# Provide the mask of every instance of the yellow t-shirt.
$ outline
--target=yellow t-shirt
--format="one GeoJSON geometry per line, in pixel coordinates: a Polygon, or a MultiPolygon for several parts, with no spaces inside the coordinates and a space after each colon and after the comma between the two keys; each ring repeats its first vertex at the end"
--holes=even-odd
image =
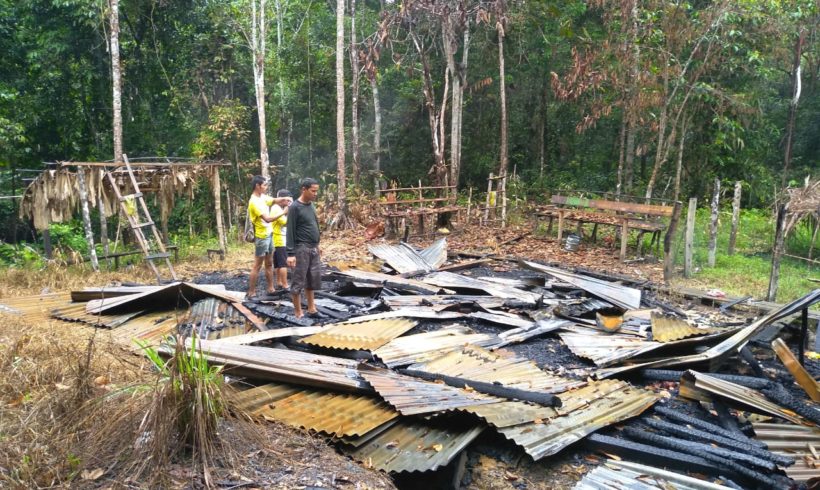
{"type": "Polygon", "coordinates": [[[263,239],[271,235],[272,231],[272,225],[261,218],[262,214],[269,214],[270,207],[273,203],[273,197],[264,194],[260,196],[252,195],[249,201],[248,209],[250,220],[253,224],[256,238],[263,239]]]}
{"type": "MultiPolygon", "coordinates": [[[[286,247],[286,233],[287,215],[283,215],[272,222],[273,244],[274,247],[286,247]]],[[[284,209],[275,203],[271,209],[270,215],[271,217],[276,216],[282,213],[284,209]]]]}

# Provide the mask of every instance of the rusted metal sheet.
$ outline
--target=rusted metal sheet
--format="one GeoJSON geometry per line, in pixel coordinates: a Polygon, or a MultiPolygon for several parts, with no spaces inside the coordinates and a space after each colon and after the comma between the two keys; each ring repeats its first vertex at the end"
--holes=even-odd
{"type": "Polygon", "coordinates": [[[215,339],[229,337],[246,333],[249,327],[246,317],[230,303],[211,297],[198,301],[192,305],[191,309],[180,321],[179,326],[180,332],[186,335],[195,334],[198,338],[215,339]]]}
{"type": "Polygon", "coordinates": [[[439,311],[435,309],[427,307],[414,307],[404,307],[391,311],[377,313],[369,315],[360,316],[348,319],[345,323],[358,323],[377,320],[382,320],[394,318],[422,318],[442,320],[463,318],[465,315],[461,313],[452,311],[439,311]]]}
{"type": "Polygon", "coordinates": [[[136,352],[142,350],[136,342],[145,343],[153,347],[158,347],[164,338],[176,331],[179,318],[185,314],[184,310],[162,310],[143,314],[110,331],[110,339],[114,342],[122,345],[136,352]]]}
{"type": "Polygon", "coordinates": [[[655,403],[659,397],[648,390],[636,388],[623,381],[595,382],[580,389],[560,394],[563,404],[561,408],[556,410],[560,415],[535,423],[526,424],[496,429],[504,436],[523,448],[533,459],[537,460],[555,453],[599,429],[640,414],[655,403]]]}
{"type": "Polygon", "coordinates": [[[82,322],[93,326],[111,328],[115,328],[144,313],[144,310],[133,311],[120,314],[113,314],[107,315],[86,313],[85,304],[78,304],[72,303],[67,305],[54,308],[51,312],[51,316],[61,320],[75,322],[82,322]]]}
{"type": "Polygon", "coordinates": [[[237,394],[234,399],[237,407],[253,415],[281,422],[292,426],[315,431],[338,437],[348,437],[361,436],[397,417],[399,413],[377,398],[370,396],[334,393],[285,385],[269,384],[253,388],[237,394]]]}
{"type": "Polygon", "coordinates": [[[368,245],[368,249],[373,255],[383,260],[400,274],[416,272],[429,272],[435,270],[446,261],[446,239],[440,239],[423,252],[419,252],[406,243],[401,243],[397,245],[380,244],[376,245],[368,245]]]}
{"type": "Polygon", "coordinates": [[[708,328],[700,328],[694,327],[682,319],[663,315],[653,312],[651,315],[651,322],[652,336],[654,341],[665,343],[683,339],[689,337],[706,335],[720,332],[722,329],[708,328]]]}
{"type": "Polygon", "coordinates": [[[714,371],[733,353],[743,348],[751,338],[768,325],[781,319],[792,315],[820,301],[820,289],[816,289],[808,294],[757,320],[750,325],[739,330],[728,338],[704,352],[696,354],[667,358],[645,363],[638,363],[628,366],[601,370],[596,373],[596,377],[603,378],[637,369],[669,367],[699,364],[708,364],[710,371],[714,371]]]}
{"type": "Polygon", "coordinates": [[[117,311],[121,309],[136,309],[155,308],[159,306],[168,306],[173,307],[177,305],[188,304],[192,302],[210,297],[216,297],[228,302],[241,302],[244,298],[244,293],[226,291],[222,286],[202,285],[184,282],[175,282],[155,289],[139,292],[134,294],[88,301],[86,305],[86,311],[91,314],[96,314],[117,311]]]}
{"type": "MultiPolygon", "coordinates": [[[[229,344],[205,340],[198,340],[197,345],[210,362],[227,365],[226,372],[266,380],[322,388],[334,389],[345,392],[368,392],[372,391],[356,371],[357,361],[328,356],[318,355],[292,350],[229,344]]],[[[169,347],[164,347],[162,351],[169,352],[169,347]]]]}
{"type": "Polygon", "coordinates": [[[450,424],[440,424],[432,425],[428,423],[415,422],[407,420],[397,423],[388,429],[374,436],[366,435],[364,442],[358,441],[358,447],[347,452],[353,458],[368,467],[391,473],[416,472],[432,471],[448,464],[482,432],[483,426],[456,427],[450,424]]]}
{"type": "Polygon", "coordinates": [[[542,297],[538,294],[512,287],[479,280],[449,272],[434,272],[423,276],[422,281],[426,283],[441,287],[480,290],[484,291],[493,296],[506,299],[514,299],[525,303],[536,304],[542,297]]]}
{"type": "Polygon", "coordinates": [[[302,337],[317,334],[327,327],[312,327],[286,327],[248,333],[229,337],[225,337],[218,339],[213,339],[219,343],[246,345],[266,340],[287,337],[302,337]]]}
{"type": "Polygon", "coordinates": [[[335,324],[319,333],[303,338],[300,342],[307,344],[330,348],[357,350],[371,350],[379,348],[413,328],[417,322],[404,318],[397,318],[393,319],[375,320],[356,323],[341,323],[335,324]]]}
{"type": "Polygon", "coordinates": [[[498,334],[500,341],[494,348],[499,348],[511,344],[525,341],[530,338],[534,337],[566,327],[573,323],[566,320],[547,318],[545,319],[539,319],[534,327],[525,329],[521,328],[516,328],[504,331],[498,334]]]}
{"type": "Polygon", "coordinates": [[[410,369],[484,382],[496,383],[505,387],[534,391],[540,391],[550,393],[558,393],[585,385],[585,381],[573,380],[553,375],[542,370],[531,360],[519,357],[510,352],[500,351],[491,352],[476,346],[468,345],[425,362],[412,365],[410,369]]]}
{"type": "Polygon", "coordinates": [[[390,370],[373,367],[365,365],[359,365],[359,373],[373,388],[380,396],[403,415],[414,415],[441,412],[466,407],[501,402],[503,399],[449,386],[445,384],[430,382],[396,373],[390,370]]]}
{"type": "Polygon", "coordinates": [[[731,488],[663,469],[626,461],[608,460],[601,465],[589,472],[574,486],[572,490],[653,490],[664,489],[687,490],[729,490],[731,488]]]}
{"type": "Polygon", "coordinates": [[[502,401],[497,403],[470,406],[458,408],[457,410],[471,413],[483,419],[492,426],[500,428],[508,427],[538,421],[543,421],[555,416],[556,412],[554,408],[518,401],[502,401]]]}
{"type": "Polygon", "coordinates": [[[529,269],[548,274],[581,289],[582,289],[595,296],[622,308],[627,309],[640,309],[641,294],[640,290],[628,287],[591,277],[579,274],[575,274],[559,269],[528,261],[520,261],[521,264],[529,269]]]}
{"type": "Polygon", "coordinates": [[[49,294],[32,295],[10,298],[12,297],[3,298],[0,302],[0,311],[11,314],[20,315],[32,320],[47,320],[51,317],[50,313],[54,308],[63,307],[71,302],[69,293],[47,293],[49,294]]]}
{"type": "Polygon", "coordinates": [[[592,360],[599,367],[606,367],[636,356],[641,355],[661,347],[663,343],[647,341],[633,336],[615,334],[589,335],[561,332],[559,336],[567,347],[577,356],[592,360]]]}
{"type": "Polygon", "coordinates": [[[788,476],[799,483],[804,483],[811,478],[820,478],[820,429],[798,425],[769,423],[753,423],[755,439],[765,443],[769,450],[775,453],[795,458],[795,464],[781,469],[785,471],[788,476]]]}
{"type": "Polygon", "coordinates": [[[500,341],[496,335],[476,333],[465,326],[455,325],[435,331],[400,337],[373,351],[374,355],[391,368],[398,366],[407,365],[432,359],[444,353],[468,344],[484,347],[492,346],[500,341]]]}
{"type": "Polygon", "coordinates": [[[681,375],[680,392],[681,397],[699,400],[711,401],[711,396],[717,396],[740,405],[752,411],[782,418],[796,424],[815,425],[797,414],[770,401],[762,394],[756,390],[694,371],[690,370],[681,375]]]}

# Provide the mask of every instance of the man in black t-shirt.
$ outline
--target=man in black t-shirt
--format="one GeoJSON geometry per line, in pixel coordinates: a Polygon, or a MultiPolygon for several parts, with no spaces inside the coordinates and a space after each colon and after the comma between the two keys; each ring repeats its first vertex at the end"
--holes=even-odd
{"type": "Polygon", "coordinates": [[[301,183],[300,188],[301,192],[299,198],[291,204],[288,214],[286,245],[288,257],[287,266],[293,269],[293,275],[290,289],[296,317],[300,319],[303,315],[301,304],[301,293],[304,289],[307,305],[307,315],[313,316],[318,314],[314,299],[314,291],[321,289],[321,264],[319,248],[320,234],[318,221],[313,203],[318,196],[319,184],[314,178],[304,178],[301,183]]]}

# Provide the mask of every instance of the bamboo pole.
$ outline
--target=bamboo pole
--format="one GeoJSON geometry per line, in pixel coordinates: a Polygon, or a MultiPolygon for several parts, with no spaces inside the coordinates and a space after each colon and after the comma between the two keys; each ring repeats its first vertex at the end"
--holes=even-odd
{"type": "Polygon", "coordinates": [[[736,181],[734,187],[733,207],[732,216],[732,221],[728,249],[728,255],[734,255],[735,251],[737,233],[739,222],[739,218],[741,202],[741,181],[736,181]]]}
{"type": "Polygon", "coordinates": [[[716,247],[717,243],[718,221],[719,203],[720,191],[720,180],[716,177],[714,183],[713,195],[711,205],[711,215],[708,252],[708,267],[715,267],[716,259],[716,247]]]}
{"type": "Polygon", "coordinates": [[[694,236],[695,220],[697,204],[697,198],[690,198],[687,216],[687,222],[685,238],[684,261],[684,276],[687,278],[691,278],[693,274],[693,256],[694,236]]]}

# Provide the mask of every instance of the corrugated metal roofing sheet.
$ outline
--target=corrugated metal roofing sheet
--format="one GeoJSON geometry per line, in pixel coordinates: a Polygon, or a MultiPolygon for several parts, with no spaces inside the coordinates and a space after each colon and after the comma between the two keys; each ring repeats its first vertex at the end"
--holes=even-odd
{"type": "MultiPolygon", "coordinates": [[[[403,286],[414,292],[421,292],[427,294],[438,294],[442,292],[442,288],[419,281],[410,279],[406,279],[399,276],[378,273],[353,269],[348,269],[337,274],[361,281],[365,281],[377,284],[394,284],[403,286]]],[[[449,294],[453,292],[446,289],[444,292],[449,294]]]]}
{"type": "Polygon", "coordinates": [[[772,312],[757,320],[750,325],[739,330],[728,338],[704,352],[685,356],[671,357],[640,364],[602,370],[595,374],[600,378],[607,377],[638,369],[669,367],[688,365],[699,363],[708,363],[711,370],[715,370],[733,353],[740,349],[757,333],[766,326],[778,320],[792,315],[820,301],[820,289],[816,289],[808,294],[772,312]]]}
{"type": "Polygon", "coordinates": [[[543,423],[532,423],[497,429],[500,433],[520,446],[535,460],[551,455],[597,430],[609,425],[640,414],[657,401],[658,396],[647,390],[636,388],[623,381],[611,381],[604,384],[594,383],[580,389],[560,394],[563,404],[559,411],[563,414],[543,421],[543,423]]]}
{"type": "Polygon", "coordinates": [[[444,353],[468,344],[478,345],[484,347],[490,346],[500,341],[497,336],[487,334],[475,333],[465,326],[457,325],[430,332],[396,338],[384,346],[373,351],[374,355],[390,367],[401,366],[432,359],[444,353]]]}
{"type": "Polygon", "coordinates": [[[595,468],[584,476],[573,488],[573,490],[667,490],[671,489],[680,490],[729,490],[729,487],[709,482],[662,469],[625,461],[608,460],[602,465],[595,468]]]}
{"type": "Polygon", "coordinates": [[[198,345],[202,350],[204,356],[211,362],[225,365],[229,367],[227,371],[260,379],[323,388],[329,388],[347,392],[355,391],[364,392],[370,391],[369,387],[356,371],[357,361],[328,356],[312,354],[293,350],[229,344],[215,341],[199,340],[198,345]]]}
{"type": "Polygon", "coordinates": [[[383,303],[392,309],[396,309],[424,305],[429,305],[434,308],[446,308],[454,305],[471,304],[476,304],[486,308],[495,308],[503,306],[505,300],[491,296],[473,295],[402,295],[396,296],[386,297],[382,299],[383,303]]]}
{"type": "Polygon", "coordinates": [[[794,413],[770,401],[762,394],[755,390],[701,373],[690,370],[681,375],[680,393],[682,397],[708,401],[712,395],[719,396],[747,407],[752,410],[782,418],[796,424],[811,425],[815,424],[794,413]]]}
{"type": "Polygon", "coordinates": [[[651,315],[651,322],[652,336],[654,341],[666,343],[694,336],[706,335],[722,331],[721,329],[709,328],[700,328],[694,327],[685,321],[674,317],[670,317],[653,312],[651,315]]]}
{"type": "Polygon", "coordinates": [[[559,336],[567,347],[577,356],[592,360],[599,367],[605,367],[654,350],[664,345],[662,343],[643,340],[633,336],[613,334],[589,335],[561,332],[559,336]]]}
{"type": "Polygon", "coordinates": [[[571,284],[589,293],[624,309],[640,309],[641,294],[640,290],[621,285],[611,282],[579,274],[575,274],[559,269],[528,261],[521,261],[521,264],[530,269],[545,273],[571,284]]]}
{"type": "Polygon", "coordinates": [[[79,303],[73,303],[56,307],[51,312],[52,317],[62,320],[76,322],[80,322],[99,327],[115,328],[144,313],[144,310],[133,311],[120,314],[113,314],[107,315],[86,313],[85,304],[79,303]]]}
{"type": "Polygon", "coordinates": [[[450,272],[434,272],[423,276],[422,281],[426,283],[441,287],[450,288],[459,288],[480,290],[484,291],[493,296],[506,299],[513,299],[532,304],[536,304],[541,297],[539,294],[533,293],[520,289],[508,286],[501,285],[475,279],[450,272]]]}
{"type": "Polygon", "coordinates": [[[339,437],[361,436],[382,425],[398,417],[398,413],[379,399],[369,396],[333,393],[284,385],[270,384],[253,388],[239,393],[234,399],[237,406],[250,414],[274,420],[296,427],[312,430],[339,437]]]}
{"type": "Polygon", "coordinates": [[[355,449],[347,451],[351,457],[369,467],[392,473],[432,471],[446,465],[454,458],[482,432],[483,426],[476,426],[461,428],[432,425],[408,421],[402,421],[373,437],[364,436],[370,440],[355,449]]]}
{"type": "Polygon", "coordinates": [[[795,459],[795,464],[783,469],[789,477],[799,483],[805,483],[808,479],[820,477],[820,431],[816,428],[787,424],[765,423],[753,423],[756,439],[766,444],[769,450],[778,454],[786,455],[795,459]]]}
{"type": "Polygon", "coordinates": [[[552,417],[556,416],[556,411],[553,407],[548,407],[517,401],[501,401],[493,404],[476,405],[459,408],[457,410],[471,413],[483,419],[488,423],[499,428],[514,426],[528,423],[540,420],[546,420],[552,417]]]}
{"type": "Polygon", "coordinates": [[[446,239],[440,239],[427,249],[420,253],[406,243],[401,243],[397,245],[382,244],[372,245],[368,245],[368,250],[377,257],[383,260],[400,274],[415,272],[427,272],[435,270],[446,261],[446,239]]]}
{"type": "Polygon", "coordinates": [[[210,297],[216,297],[228,302],[241,302],[246,294],[232,291],[226,291],[223,286],[202,285],[184,282],[174,282],[152,290],[144,291],[135,294],[89,301],[86,305],[86,312],[93,314],[104,313],[114,311],[121,311],[120,308],[127,309],[144,309],[148,307],[155,308],[159,306],[175,306],[179,303],[189,304],[194,301],[210,297]]]}
{"type": "Polygon", "coordinates": [[[549,393],[558,393],[585,385],[584,381],[574,380],[553,375],[542,370],[531,360],[515,356],[512,352],[502,350],[491,352],[477,346],[469,345],[425,362],[412,365],[410,369],[463,378],[476,381],[496,383],[506,387],[534,391],[541,391],[549,393]]]}
{"type": "Polygon", "coordinates": [[[359,365],[359,374],[372,386],[379,395],[403,415],[414,415],[441,412],[465,407],[499,402],[503,399],[449,386],[445,384],[430,382],[397,373],[387,369],[382,369],[364,365],[359,365]]]}
{"type": "Polygon", "coordinates": [[[373,350],[386,344],[393,339],[412,329],[418,323],[404,318],[374,320],[356,323],[338,323],[321,332],[302,339],[300,342],[321,347],[360,350],[373,350]]]}
{"type": "Polygon", "coordinates": [[[186,334],[193,332],[200,338],[217,339],[239,335],[246,333],[250,326],[245,316],[231,304],[217,298],[211,297],[196,302],[179,323],[180,331],[186,334]]]}

